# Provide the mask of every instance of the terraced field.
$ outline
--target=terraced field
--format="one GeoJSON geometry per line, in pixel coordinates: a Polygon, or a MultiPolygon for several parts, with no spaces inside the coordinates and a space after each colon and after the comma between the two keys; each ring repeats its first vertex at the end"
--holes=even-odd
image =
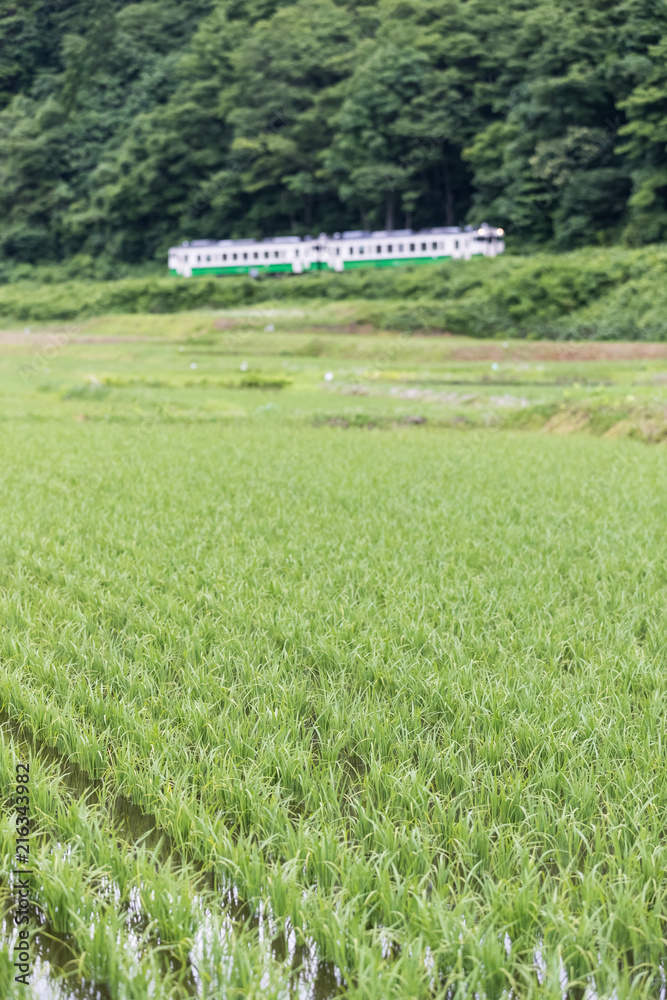
{"type": "Polygon", "coordinates": [[[16,838],[8,799],[17,760],[31,761],[33,995],[46,998],[277,997],[356,998],[664,997],[667,944],[667,796],[666,453],[658,430],[667,395],[662,344],[644,354],[548,355],[560,345],[485,343],[340,330],[347,317],[329,311],[308,323],[286,312],[98,320],[84,327],[10,332],[0,362],[2,438],[0,583],[3,818],[0,827],[5,947],[0,958],[0,994],[14,997],[12,869],[16,838]]]}

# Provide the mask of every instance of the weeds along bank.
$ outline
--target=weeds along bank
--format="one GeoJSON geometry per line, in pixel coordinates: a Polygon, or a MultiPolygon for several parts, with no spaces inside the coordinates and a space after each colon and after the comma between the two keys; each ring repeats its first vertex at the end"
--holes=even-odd
{"type": "MultiPolygon", "coordinates": [[[[153,424],[138,434],[114,423],[14,420],[0,443],[2,543],[0,704],[41,742],[78,761],[86,772],[150,813],[183,855],[184,871],[152,871],[146,855],[128,856],[91,832],[105,812],[66,809],[38,772],[35,793],[47,837],[76,841],[73,858],[43,851],[35,884],[39,906],[73,937],[74,951],[116,997],[131,997],[126,909],[137,905],[147,948],[140,975],[148,978],[159,946],[197,966],[202,996],[284,996],[287,958],[266,956],[251,926],[229,945],[197,944],[202,917],[194,895],[200,866],[337,970],[351,998],[500,996],[562,996],[564,975],[574,998],[594,982],[599,996],[656,996],[665,949],[667,769],[663,750],[666,697],[664,599],[667,557],[663,510],[667,476],[664,452],[627,442],[405,431],[384,435],[295,427],[289,435],[269,424],[208,427],[153,424]],[[121,946],[87,937],[79,923],[116,928],[121,946]],[[121,887],[92,914],[101,878],[121,887]],[[255,970],[268,961],[270,977],[252,980],[244,954],[255,970]]],[[[214,927],[225,926],[226,896],[204,896],[214,927]]],[[[11,757],[3,751],[0,770],[11,774],[11,757]]]]}
{"type": "Polygon", "coordinates": [[[456,261],[413,269],[291,276],[279,279],[188,279],[145,277],[106,282],[62,280],[63,271],[44,269],[35,272],[41,279],[0,285],[0,316],[7,322],[70,320],[109,313],[169,313],[205,307],[224,308],[271,301],[345,299],[368,300],[359,310],[358,320],[381,328],[401,330],[441,330],[478,337],[501,336],[569,339],[667,340],[667,251],[663,246],[636,250],[620,249],[581,250],[571,254],[456,261]]]}

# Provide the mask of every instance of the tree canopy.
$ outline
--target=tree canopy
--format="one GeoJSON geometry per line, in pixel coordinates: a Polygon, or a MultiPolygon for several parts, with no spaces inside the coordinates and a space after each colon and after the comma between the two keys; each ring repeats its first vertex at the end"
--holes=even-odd
{"type": "Polygon", "coordinates": [[[504,227],[516,245],[567,249],[587,243],[650,242],[667,238],[667,4],[662,0],[506,0],[502,7],[487,0],[55,0],[0,1],[0,258],[34,263],[59,260],[80,253],[137,261],[161,257],[169,245],[184,239],[300,234],[354,228],[492,223],[504,227]]]}

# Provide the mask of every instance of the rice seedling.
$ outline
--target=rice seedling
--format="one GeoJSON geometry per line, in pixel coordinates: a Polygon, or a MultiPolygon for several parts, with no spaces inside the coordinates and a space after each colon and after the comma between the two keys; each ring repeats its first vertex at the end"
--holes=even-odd
{"type": "MultiPolygon", "coordinates": [[[[33,742],[21,746],[6,727],[0,745],[0,779],[8,788],[17,753],[32,757],[31,797],[37,824],[35,902],[53,934],[68,943],[72,973],[105,986],[111,996],[347,996],[351,998],[512,997],[654,997],[660,993],[667,944],[665,707],[666,469],[665,450],[631,441],[524,433],[460,433],[431,426],[397,426],[385,433],[318,425],[281,413],[231,423],[173,419],[73,422],[60,397],[12,423],[1,443],[0,708],[33,742]],[[52,405],[53,421],[36,419],[52,405]]],[[[13,829],[0,823],[3,886],[8,890],[13,829]]],[[[126,389],[103,404],[129,415],[126,389]]]]}

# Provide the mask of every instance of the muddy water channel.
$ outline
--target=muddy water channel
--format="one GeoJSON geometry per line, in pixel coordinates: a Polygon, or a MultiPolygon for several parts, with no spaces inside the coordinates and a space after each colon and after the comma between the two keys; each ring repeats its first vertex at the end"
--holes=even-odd
{"type": "MultiPolygon", "coordinates": [[[[165,972],[177,975],[183,997],[196,997],[202,994],[200,972],[212,932],[230,941],[235,931],[242,926],[255,932],[259,940],[267,944],[275,962],[290,969],[290,995],[305,1000],[331,1000],[342,992],[344,983],[342,976],[332,963],[319,960],[316,945],[298,945],[295,934],[289,926],[279,927],[266,907],[251,915],[233,885],[219,886],[214,880],[193,868],[193,876],[205,877],[208,891],[205,900],[195,894],[194,910],[198,915],[193,947],[183,962],[173,956],[150,931],[148,918],[142,909],[139,890],[131,889],[129,901],[123,907],[125,931],[138,959],[146,949],[155,948],[165,972]],[[224,921],[214,923],[211,918],[211,899],[224,921]]],[[[63,786],[71,797],[81,798],[101,808],[109,820],[108,833],[132,851],[132,845],[143,844],[158,860],[158,865],[170,861],[178,866],[182,860],[167,835],[159,829],[152,815],[146,814],[122,795],[109,796],[101,782],[94,781],[75,764],[44,745],[36,745],[29,733],[0,711],[0,734],[5,741],[10,734],[16,743],[47,764],[55,764],[63,786]]],[[[79,954],[74,936],[56,932],[39,908],[33,905],[31,913],[31,995],[42,1000],[114,1000],[106,983],[84,978],[76,969],[79,954]]],[[[5,903],[0,919],[3,944],[11,953],[18,936],[12,913],[5,903]]],[[[100,897],[110,902],[121,900],[120,888],[108,879],[102,879],[98,887],[100,897]]],[[[33,875],[33,890],[40,890],[33,875]]]]}

